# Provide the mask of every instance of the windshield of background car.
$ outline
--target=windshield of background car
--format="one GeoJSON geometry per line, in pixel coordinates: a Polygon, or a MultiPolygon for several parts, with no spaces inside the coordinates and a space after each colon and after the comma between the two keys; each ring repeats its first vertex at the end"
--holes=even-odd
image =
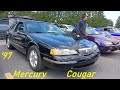
{"type": "Polygon", "coordinates": [[[76,27],[70,25],[69,27],[68,25],[68,28],[73,29],[76,27]]]}
{"type": "Polygon", "coordinates": [[[27,31],[30,33],[51,33],[64,34],[65,32],[61,30],[55,25],[47,23],[37,22],[26,22],[27,31]]]}
{"type": "Polygon", "coordinates": [[[86,30],[87,35],[88,34],[98,35],[101,34],[92,28],[87,27],[86,30]]]}
{"type": "Polygon", "coordinates": [[[120,30],[117,28],[116,28],[114,30],[116,33],[120,33],[120,30]]]}
{"type": "Polygon", "coordinates": [[[101,31],[100,34],[102,34],[104,36],[111,36],[111,34],[107,31],[101,31]]]}
{"type": "Polygon", "coordinates": [[[113,28],[103,28],[105,29],[103,30],[108,29],[106,30],[112,33],[116,32],[115,31],[115,29],[113,28]]]}

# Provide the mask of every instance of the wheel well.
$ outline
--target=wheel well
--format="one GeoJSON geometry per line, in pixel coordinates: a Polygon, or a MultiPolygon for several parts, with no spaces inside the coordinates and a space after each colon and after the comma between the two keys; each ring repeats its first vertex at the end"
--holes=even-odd
{"type": "MultiPolygon", "coordinates": [[[[39,48],[40,47],[36,44],[32,42],[30,43],[29,43],[27,48],[26,51],[26,56],[27,54],[27,53],[30,47],[34,45],[35,45],[39,48]]],[[[42,55],[41,56],[42,58],[42,55]]]]}
{"type": "Polygon", "coordinates": [[[34,43],[29,43],[27,48],[26,53],[27,53],[29,48],[34,45],[38,46],[34,43]]]}
{"type": "Polygon", "coordinates": [[[96,42],[95,42],[99,49],[101,49],[99,47],[100,45],[96,42]]]}
{"type": "Polygon", "coordinates": [[[99,45],[96,41],[95,43],[99,46],[99,45]]]}

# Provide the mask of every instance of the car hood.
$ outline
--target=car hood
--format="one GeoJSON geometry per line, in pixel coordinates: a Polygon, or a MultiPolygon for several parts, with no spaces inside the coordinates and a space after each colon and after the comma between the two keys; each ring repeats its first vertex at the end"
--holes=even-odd
{"type": "Polygon", "coordinates": [[[78,48],[83,47],[91,47],[94,43],[85,39],[84,39],[77,41],[70,36],[66,34],[60,34],[62,35],[58,34],[49,34],[37,33],[33,33],[29,35],[31,36],[30,37],[34,38],[32,39],[39,41],[37,42],[41,42],[41,41],[53,47],[61,47],[66,48],[67,47],[72,48],[76,49],[74,48],[80,47],[78,48]]]}
{"type": "Polygon", "coordinates": [[[103,41],[108,41],[113,42],[117,42],[117,40],[115,38],[109,37],[106,36],[106,37],[102,35],[90,35],[93,37],[97,39],[99,39],[103,41]]]}
{"type": "Polygon", "coordinates": [[[112,36],[111,34],[111,37],[116,39],[120,40],[120,37],[118,36],[112,36]]]}

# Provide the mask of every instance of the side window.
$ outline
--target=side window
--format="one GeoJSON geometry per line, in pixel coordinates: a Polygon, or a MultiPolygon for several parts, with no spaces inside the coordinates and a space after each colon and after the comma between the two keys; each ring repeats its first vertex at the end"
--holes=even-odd
{"type": "Polygon", "coordinates": [[[19,32],[25,33],[24,30],[24,26],[22,22],[20,22],[20,24],[19,22],[14,30],[14,32],[20,31],[19,32]]]}

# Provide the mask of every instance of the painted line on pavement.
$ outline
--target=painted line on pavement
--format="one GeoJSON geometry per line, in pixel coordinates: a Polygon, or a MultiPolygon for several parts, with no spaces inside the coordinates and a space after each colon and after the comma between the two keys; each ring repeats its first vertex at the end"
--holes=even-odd
{"type": "Polygon", "coordinates": [[[6,73],[5,72],[5,77],[8,79],[14,79],[14,78],[10,72],[6,73]]]}

